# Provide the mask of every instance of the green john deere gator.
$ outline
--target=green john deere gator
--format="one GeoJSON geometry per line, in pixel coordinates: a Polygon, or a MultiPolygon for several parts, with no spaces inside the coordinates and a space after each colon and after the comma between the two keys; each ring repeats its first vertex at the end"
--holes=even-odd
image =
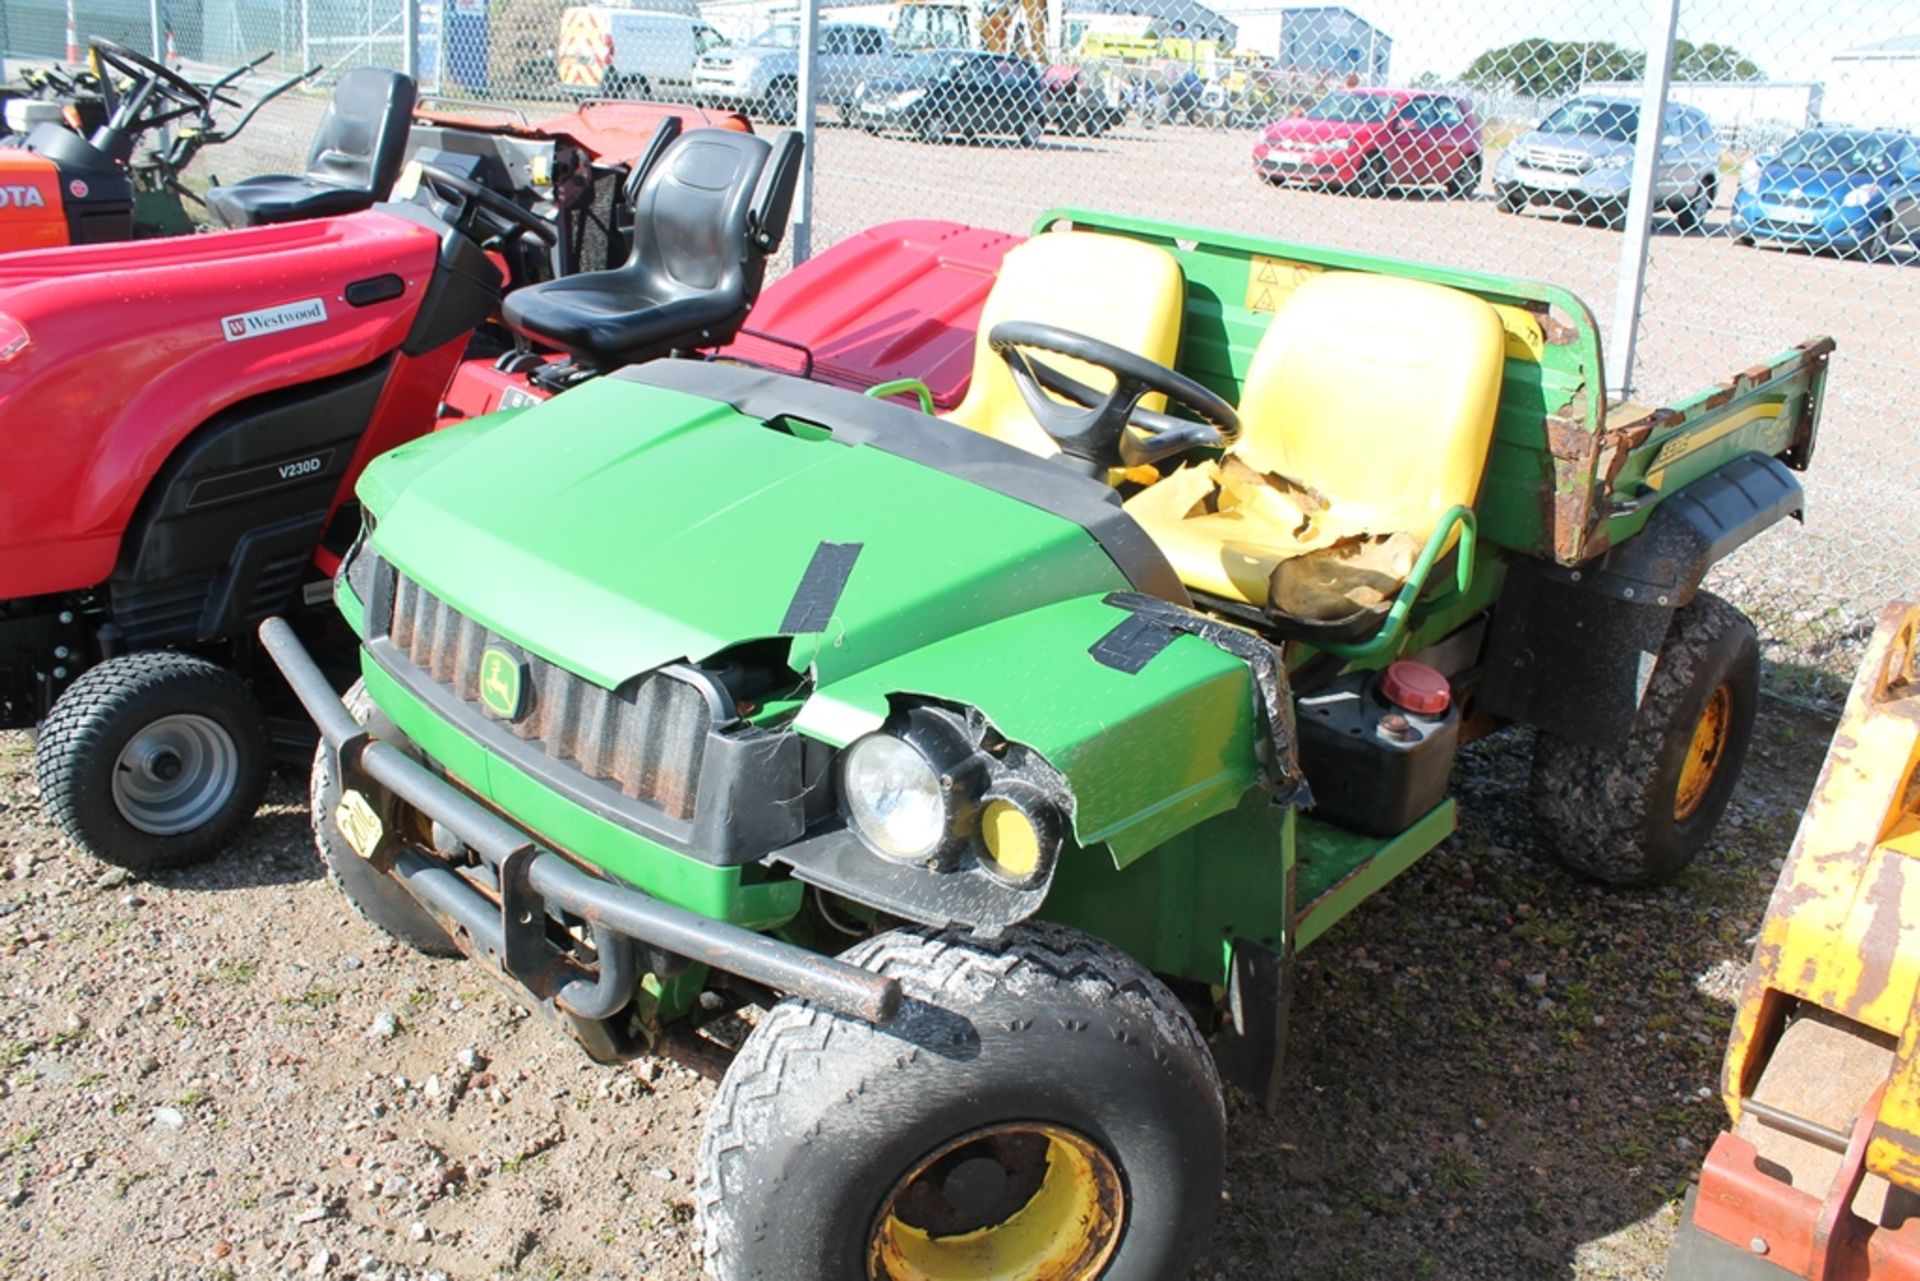
{"type": "Polygon", "coordinates": [[[364,916],[414,947],[483,961],[601,1060],[618,1060],[735,1009],[764,1010],[725,1074],[702,1142],[698,1194],[707,1264],[719,1278],[1166,1278],[1182,1275],[1220,1194],[1224,1078],[1274,1107],[1294,956],[1454,830],[1448,783],[1459,742],[1513,723],[1536,726],[1533,796],[1553,849],[1579,871],[1611,882],[1657,882],[1681,871],[1720,817],[1749,741],[1758,681],[1754,628],[1698,584],[1715,559],[1800,508],[1831,343],[1818,338],[1673,406],[1608,405],[1591,312],[1553,286],[1069,209],[1049,214],[1005,259],[981,313],[967,397],[947,416],[736,363],[667,358],[590,378],[544,402],[471,421],[388,453],[359,482],[366,529],[336,580],[337,602],[362,639],[362,683],[341,702],[281,625],[262,633],[324,734],[312,787],[320,852],[364,916]]]}

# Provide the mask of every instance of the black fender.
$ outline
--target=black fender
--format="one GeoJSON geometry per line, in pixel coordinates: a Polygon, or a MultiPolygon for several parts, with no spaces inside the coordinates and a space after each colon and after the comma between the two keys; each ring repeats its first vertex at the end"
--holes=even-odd
{"type": "Polygon", "coordinates": [[[1572,569],[1530,561],[1514,561],[1492,623],[1481,696],[1483,709],[1503,719],[1545,727],[1571,741],[1606,747],[1623,742],[1630,730],[1675,610],[1691,601],[1712,565],[1772,525],[1804,511],[1804,493],[1797,478],[1779,459],[1753,452],[1734,459],[1663,499],[1640,532],[1592,562],[1572,569]]]}

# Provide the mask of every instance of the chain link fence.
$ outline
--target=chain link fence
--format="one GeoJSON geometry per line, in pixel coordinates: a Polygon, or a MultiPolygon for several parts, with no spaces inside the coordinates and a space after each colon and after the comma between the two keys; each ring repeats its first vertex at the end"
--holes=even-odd
{"type": "MultiPolygon", "coordinates": [[[[884,219],[936,217],[1022,232],[1049,206],[1082,205],[1558,282],[1588,300],[1610,349],[1614,391],[1651,404],[1692,394],[1819,332],[1839,340],[1804,528],[1772,532],[1722,565],[1713,582],[1757,619],[1780,691],[1831,699],[1880,603],[1920,584],[1920,540],[1912,536],[1920,467],[1897,397],[1920,368],[1920,11],[1892,0],[1802,6],[1782,0],[1438,0],[1285,6],[1190,0],[914,0],[821,7],[814,49],[815,180],[807,238],[814,253],[884,219]],[[1652,218],[1644,238],[1628,217],[1638,138],[1657,129],[1652,218]],[[1645,86],[1671,78],[1661,121],[1645,86]]],[[[563,0],[73,0],[0,0],[0,50],[9,62],[63,59],[69,43],[102,35],[204,75],[271,53],[247,83],[259,87],[309,66],[413,65],[425,93],[497,101],[532,111],[590,95],[650,97],[742,108],[764,130],[805,115],[797,0],[652,0],[572,7],[563,0]]],[[[327,75],[270,105],[241,138],[201,157],[201,169],[233,176],[299,166],[326,94],[327,75]]]]}

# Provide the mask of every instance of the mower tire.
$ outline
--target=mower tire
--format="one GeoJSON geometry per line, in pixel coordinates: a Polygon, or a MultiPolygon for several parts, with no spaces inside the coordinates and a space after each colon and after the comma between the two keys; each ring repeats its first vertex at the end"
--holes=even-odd
{"type": "Polygon", "coordinates": [[[1621,886],[1669,882],[1689,865],[1714,829],[1734,789],[1750,743],[1758,699],[1759,653],[1754,627],[1740,611],[1712,593],[1702,592],[1675,612],[1626,742],[1615,749],[1568,742],[1541,728],[1534,743],[1531,777],[1532,804],[1543,838],[1564,865],[1596,880],[1621,886]]]}
{"type": "Polygon", "coordinates": [[[217,854],[257,809],[269,778],[270,748],[263,711],[247,684],[233,671],[200,657],[175,651],[149,651],[114,657],[88,670],[60,696],[40,728],[34,767],[43,805],[66,837],[98,859],[143,875],[197,863],[217,854]]]}
{"type": "MultiPolygon", "coordinates": [[[[394,939],[426,955],[451,958],[460,954],[449,934],[398,881],[356,853],[338,828],[335,815],[344,795],[325,742],[317,747],[310,777],[310,819],[314,840],[329,878],[363,919],[394,939]]],[[[365,724],[373,708],[362,682],[355,681],[342,700],[357,721],[365,724]]],[[[390,824],[395,816],[390,813],[380,816],[390,824]]]]}
{"type": "Polygon", "coordinates": [[[749,1037],[720,1086],[701,1142],[696,1193],[707,1267],[721,1281],[774,1277],[951,1277],[993,1275],[1146,1281],[1185,1275],[1216,1211],[1222,1175],[1224,1120],[1221,1086],[1211,1057],[1189,1014],[1161,982],[1118,949],[1065,927],[1027,923],[994,940],[914,929],[893,930],[855,945],[842,959],[900,979],[907,995],[897,1019],[882,1028],[792,998],[774,1007],[749,1037]]]}

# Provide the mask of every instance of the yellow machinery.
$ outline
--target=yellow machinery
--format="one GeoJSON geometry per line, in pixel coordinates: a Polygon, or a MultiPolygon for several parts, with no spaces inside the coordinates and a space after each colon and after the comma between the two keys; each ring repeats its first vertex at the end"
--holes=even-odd
{"type": "Polygon", "coordinates": [[[1878,624],[1760,932],[1723,1071],[1723,1094],[1735,1127],[1713,1144],[1669,1262],[1669,1281],[1888,1281],[1920,1278],[1920,904],[1920,605],[1889,605],[1878,624]]]}

